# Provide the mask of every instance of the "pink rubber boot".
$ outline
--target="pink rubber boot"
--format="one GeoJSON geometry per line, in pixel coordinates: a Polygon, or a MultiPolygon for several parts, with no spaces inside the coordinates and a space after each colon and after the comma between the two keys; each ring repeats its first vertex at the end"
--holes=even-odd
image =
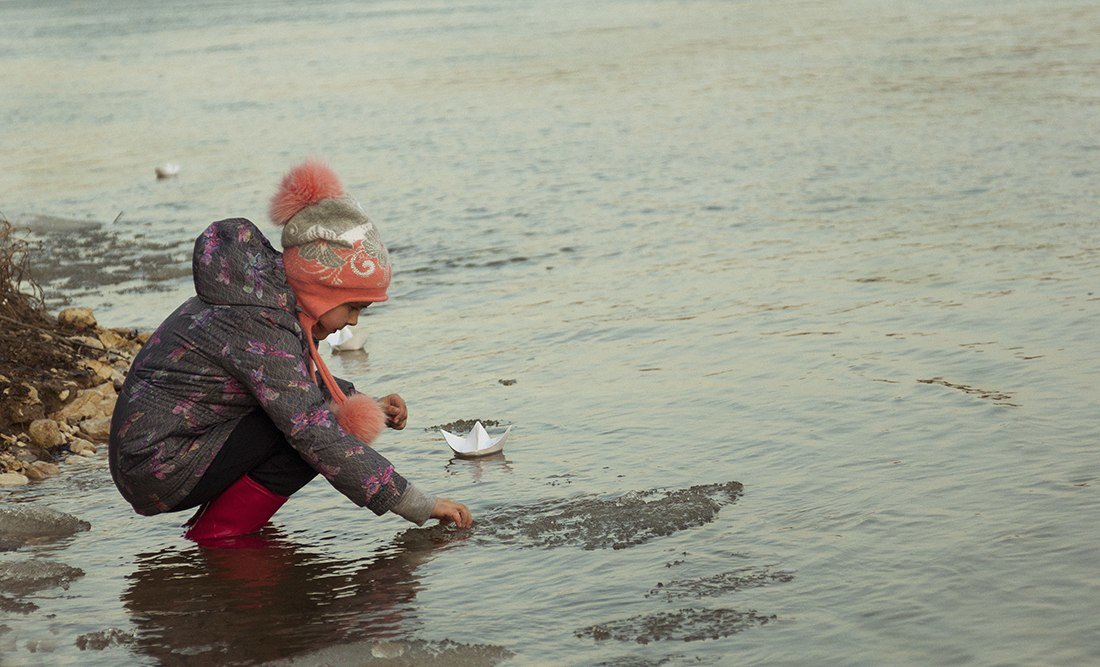
{"type": "Polygon", "coordinates": [[[245,535],[256,531],[266,523],[285,502],[288,498],[274,493],[252,479],[248,475],[244,475],[230,486],[219,496],[205,506],[193,520],[184,536],[201,544],[245,535]]]}

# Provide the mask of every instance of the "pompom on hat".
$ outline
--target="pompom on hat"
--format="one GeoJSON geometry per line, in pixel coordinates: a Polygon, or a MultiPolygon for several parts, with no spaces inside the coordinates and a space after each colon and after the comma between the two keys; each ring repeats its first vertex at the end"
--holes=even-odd
{"type": "Polygon", "coordinates": [[[385,301],[392,274],[389,257],[376,228],[358,203],[346,194],[338,176],[324,163],[312,158],[292,168],[284,177],[270,204],[269,214],[273,222],[282,227],[283,262],[287,279],[295,294],[300,311],[298,317],[307,334],[313,366],[320,374],[333,399],[333,409],[342,428],[370,444],[382,429],[386,419],[374,400],[350,400],[340,389],[318,353],[310,330],[325,312],[346,303],[385,301]]]}

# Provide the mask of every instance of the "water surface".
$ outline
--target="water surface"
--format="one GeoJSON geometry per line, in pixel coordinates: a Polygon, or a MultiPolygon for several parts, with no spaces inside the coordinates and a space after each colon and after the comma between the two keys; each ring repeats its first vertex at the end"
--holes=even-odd
{"type": "Polygon", "coordinates": [[[43,484],[4,493],[4,503],[43,504],[90,522],[90,531],[1,553],[2,562],[51,561],[85,574],[15,596],[0,611],[0,658],[6,664],[357,663],[364,659],[451,664],[1080,664],[1100,661],[1100,583],[1097,535],[1100,235],[1099,8],[1089,2],[935,2],[916,5],[847,2],[359,3],[6,3],[0,8],[0,190],[4,215],[32,227],[46,246],[41,276],[53,304],[91,305],[106,325],[151,328],[189,294],[190,244],[210,220],[239,215],[264,224],[267,200],[284,169],[304,155],[326,156],[376,219],[397,267],[390,302],[367,311],[367,351],[333,358],[332,369],[371,393],[401,392],[410,404],[410,425],[377,445],[418,486],[468,503],[481,524],[467,535],[372,517],[317,481],[285,505],[255,551],[204,552],[179,538],[182,516],[143,518],[127,513],[99,458],[43,484]],[[502,459],[455,461],[431,426],[474,417],[515,425],[502,459]],[[156,182],[152,169],[169,159],[182,165],[179,178],[156,182]]]}

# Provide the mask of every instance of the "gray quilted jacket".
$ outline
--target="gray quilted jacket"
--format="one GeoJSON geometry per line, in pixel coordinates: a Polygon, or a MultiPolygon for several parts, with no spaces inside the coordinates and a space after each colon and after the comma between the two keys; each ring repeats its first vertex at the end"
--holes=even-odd
{"type": "Polygon", "coordinates": [[[285,278],[281,256],[254,225],[245,219],[229,219],[211,224],[196,242],[193,265],[196,294],[167,317],[135,358],[118,398],[111,429],[109,451],[110,472],[119,490],[139,514],[150,515],[171,510],[193,489],[242,417],[261,406],[302,457],[351,501],[380,515],[391,509],[420,524],[427,519],[433,500],[419,494],[384,457],[342,429],[327,406],[329,397],[309,375],[307,339],[297,320],[295,298],[285,278]],[[407,501],[415,497],[420,508],[411,516],[407,501]]]}

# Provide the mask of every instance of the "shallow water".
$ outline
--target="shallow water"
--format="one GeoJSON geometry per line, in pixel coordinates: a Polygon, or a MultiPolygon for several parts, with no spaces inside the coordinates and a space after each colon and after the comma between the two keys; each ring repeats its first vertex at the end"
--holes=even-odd
{"type": "Polygon", "coordinates": [[[190,244],[210,220],[241,215],[263,224],[267,197],[289,163],[310,153],[327,156],[377,221],[397,267],[391,302],[367,310],[368,348],[334,358],[332,370],[374,393],[401,392],[410,403],[410,427],[378,444],[404,474],[428,490],[467,502],[482,524],[465,534],[360,512],[318,481],[279,512],[260,549],[205,552],[179,539],[181,517],[138,518],[122,506],[99,457],[54,480],[3,493],[3,502],[43,504],[91,523],[90,531],[24,543],[0,554],[0,562],[42,561],[43,588],[0,594],[0,663],[361,663],[659,664],[1080,664],[1100,661],[1097,509],[1100,270],[1099,9],[1092,2],[940,2],[911,7],[851,0],[843,2],[379,3],[176,2],[170,5],[5,2],[0,8],[1,212],[47,243],[40,274],[53,304],[91,305],[105,325],[151,328],[189,293],[190,244]],[[514,425],[503,458],[456,461],[430,426],[475,418],[514,425]],[[172,159],[183,167],[177,179],[155,181],[153,167],[172,159]]]}

